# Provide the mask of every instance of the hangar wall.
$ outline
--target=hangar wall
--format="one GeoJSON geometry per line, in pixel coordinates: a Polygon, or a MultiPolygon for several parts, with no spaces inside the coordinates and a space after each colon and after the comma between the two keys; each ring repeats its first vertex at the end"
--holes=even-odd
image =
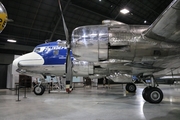
{"type": "MultiPolygon", "coordinates": [[[[17,68],[11,64],[8,65],[7,74],[7,84],[6,88],[12,89],[10,88],[15,88],[15,83],[19,82],[19,75],[16,71],[17,68]]],[[[18,57],[20,56],[18,55],[13,55],[13,60],[18,57]]]]}
{"type": "Polygon", "coordinates": [[[6,54],[0,53],[0,64],[7,64],[5,65],[11,64],[14,59],[14,55],[12,54],[6,54]]]}
{"type": "Polygon", "coordinates": [[[8,68],[9,66],[7,65],[11,64],[14,59],[14,55],[12,54],[6,54],[0,53],[0,72],[1,70],[0,79],[0,89],[6,89],[8,84],[9,84],[7,81],[8,68]]]}
{"type": "Polygon", "coordinates": [[[0,89],[5,89],[6,88],[7,74],[7,65],[0,65],[0,72],[1,70],[0,79],[0,89]]]}

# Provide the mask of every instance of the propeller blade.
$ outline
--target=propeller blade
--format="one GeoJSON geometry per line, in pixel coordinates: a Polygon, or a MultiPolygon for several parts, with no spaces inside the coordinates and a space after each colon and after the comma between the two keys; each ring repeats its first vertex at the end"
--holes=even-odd
{"type": "Polygon", "coordinates": [[[58,2],[60,10],[63,23],[63,26],[66,38],[67,43],[67,47],[69,47],[70,43],[68,30],[66,24],[63,14],[63,13],[61,5],[60,0],[58,0],[58,2]]]}
{"type": "Polygon", "coordinates": [[[64,30],[66,38],[66,42],[67,40],[66,44],[67,48],[66,63],[66,80],[69,81],[70,81],[70,89],[72,86],[72,64],[70,52],[71,49],[70,44],[71,42],[69,38],[69,35],[67,27],[65,21],[63,14],[62,8],[61,5],[60,0],[58,0],[58,2],[60,10],[63,23],[64,30]]]}
{"type": "MultiPolygon", "coordinates": [[[[70,52],[70,48],[68,48],[68,52],[66,58],[66,69],[67,77],[66,75],[67,80],[72,80],[72,64],[70,52]]],[[[71,84],[71,83],[70,82],[70,84],[71,84]]]]}

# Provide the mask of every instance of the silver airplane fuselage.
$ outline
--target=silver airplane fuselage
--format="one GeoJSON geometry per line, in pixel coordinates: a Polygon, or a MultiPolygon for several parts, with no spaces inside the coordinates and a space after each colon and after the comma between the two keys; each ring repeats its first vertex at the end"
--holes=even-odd
{"type": "Polygon", "coordinates": [[[157,41],[144,36],[144,34],[147,30],[149,26],[143,25],[138,25],[116,24],[112,25],[101,25],[85,26],[79,27],[74,30],[72,34],[72,51],[73,55],[77,60],[81,60],[88,61],[94,63],[95,68],[94,71],[100,71],[104,72],[109,73],[116,71],[120,71],[122,73],[127,73],[131,74],[136,75],[140,73],[148,74],[152,74],[153,72],[158,71],[165,68],[166,65],[163,67],[157,63],[168,56],[177,55],[180,53],[179,47],[177,44],[164,42],[162,41],[157,41]],[[96,66],[101,66],[97,68],[96,66]]]}

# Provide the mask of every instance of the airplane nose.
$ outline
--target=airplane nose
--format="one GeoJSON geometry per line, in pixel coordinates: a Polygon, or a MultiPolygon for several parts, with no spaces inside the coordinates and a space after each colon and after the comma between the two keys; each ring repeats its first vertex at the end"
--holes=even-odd
{"type": "Polygon", "coordinates": [[[43,65],[44,63],[44,61],[43,57],[36,53],[34,52],[30,52],[32,53],[28,53],[21,56],[17,58],[13,61],[13,66],[17,66],[15,67],[22,66],[30,66],[43,65]]]}

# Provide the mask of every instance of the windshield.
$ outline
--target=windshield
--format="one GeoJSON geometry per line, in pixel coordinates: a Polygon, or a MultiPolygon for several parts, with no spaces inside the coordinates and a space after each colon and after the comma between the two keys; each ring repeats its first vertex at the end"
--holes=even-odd
{"type": "Polygon", "coordinates": [[[44,51],[45,47],[38,47],[34,49],[33,52],[40,53],[44,51]]]}

